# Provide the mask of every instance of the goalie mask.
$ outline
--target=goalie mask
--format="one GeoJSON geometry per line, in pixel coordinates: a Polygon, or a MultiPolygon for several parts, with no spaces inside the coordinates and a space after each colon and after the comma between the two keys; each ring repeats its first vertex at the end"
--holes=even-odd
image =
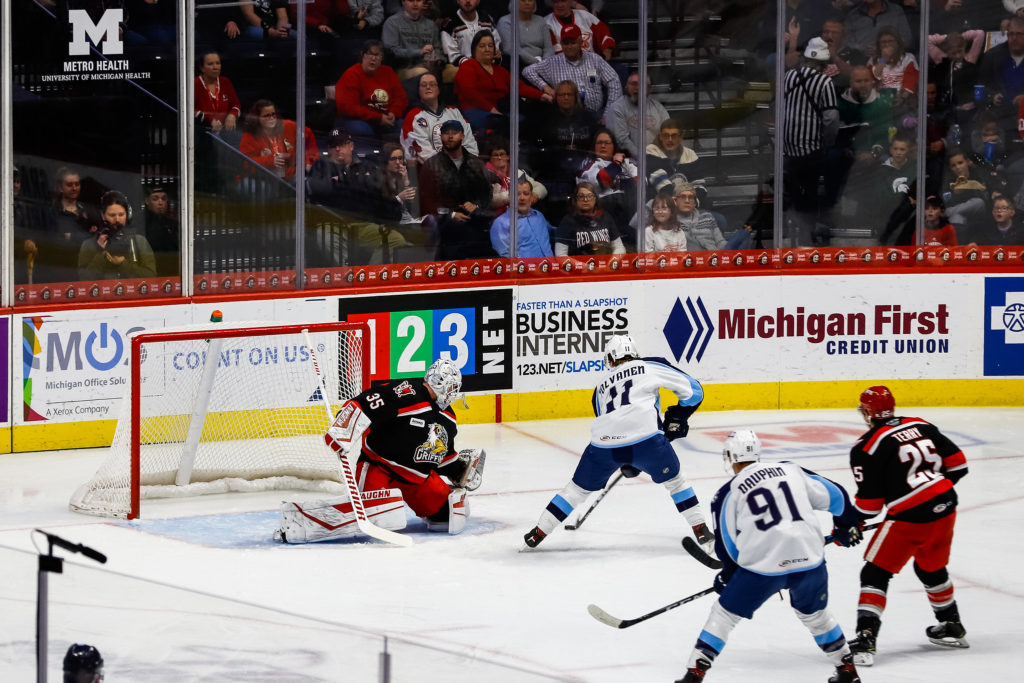
{"type": "Polygon", "coordinates": [[[443,409],[448,407],[458,394],[461,388],[461,372],[451,360],[445,359],[439,359],[432,364],[425,374],[425,383],[435,392],[437,405],[443,409]]]}
{"type": "Polygon", "coordinates": [[[879,385],[870,387],[863,392],[860,396],[859,410],[866,423],[870,426],[873,420],[886,420],[894,417],[895,401],[893,396],[887,387],[879,385]]]}
{"type": "Polygon", "coordinates": [[[605,359],[609,367],[613,367],[626,361],[639,358],[636,345],[632,338],[627,334],[620,334],[610,338],[605,348],[605,359]]]}
{"type": "Polygon", "coordinates": [[[732,466],[737,463],[760,462],[761,443],[756,434],[751,430],[733,430],[728,436],[723,445],[723,462],[727,472],[732,473],[732,466]]]}

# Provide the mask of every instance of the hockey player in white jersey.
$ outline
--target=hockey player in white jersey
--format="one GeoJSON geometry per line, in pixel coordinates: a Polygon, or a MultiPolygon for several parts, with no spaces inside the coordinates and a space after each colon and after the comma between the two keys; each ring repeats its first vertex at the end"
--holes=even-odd
{"type": "Polygon", "coordinates": [[[716,551],[724,566],[715,579],[715,589],[720,593],[690,656],[686,674],[678,683],[702,681],[741,617],[749,620],[766,599],[782,589],[789,589],[791,606],[823,651],[837,667],[828,683],[860,683],[851,651],[840,626],[828,608],[828,579],[824,556],[823,538],[815,510],[829,511],[833,516],[835,542],[847,546],[858,544],[862,538],[860,517],[844,489],[836,483],[790,462],[760,463],[760,441],[752,430],[740,430],[730,433],[723,448],[723,461],[735,476],[717,492],[710,505],[716,529],[716,551]]]}
{"type": "Polygon", "coordinates": [[[599,382],[593,393],[593,408],[596,416],[591,427],[591,442],[585,449],[571,481],[551,500],[534,528],[524,536],[527,547],[534,548],[569,516],[571,512],[591,494],[603,488],[612,474],[621,468],[626,476],[636,476],[641,471],[648,473],[654,482],[662,484],[669,492],[676,506],[692,527],[696,539],[708,552],[712,551],[714,538],[707,526],[695,492],[681,473],[679,460],[669,441],[687,435],[689,417],[699,406],[703,398],[703,389],[697,381],[662,358],[640,358],[633,340],[628,334],[610,337],[605,349],[608,372],[599,382]],[[663,423],[658,392],[663,387],[675,393],[680,404],[666,409],[663,423]]]}

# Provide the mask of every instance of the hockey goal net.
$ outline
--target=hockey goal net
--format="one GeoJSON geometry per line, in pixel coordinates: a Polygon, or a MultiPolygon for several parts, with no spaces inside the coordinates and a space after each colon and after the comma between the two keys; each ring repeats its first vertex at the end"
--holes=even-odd
{"type": "Polygon", "coordinates": [[[322,439],[330,423],[327,403],[333,416],[343,402],[369,386],[369,333],[366,324],[336,323],[278,325],[265,323],[243,324],[215,324],[137,333],[131,339],[130,378],[108,456],[92,479],[77,490],[69,503],[72,510],[103,516],[137,518],[142,498],[179,497],[233,491],[304,489],[335,493],[345,492],[336,456],[322,439]]]}

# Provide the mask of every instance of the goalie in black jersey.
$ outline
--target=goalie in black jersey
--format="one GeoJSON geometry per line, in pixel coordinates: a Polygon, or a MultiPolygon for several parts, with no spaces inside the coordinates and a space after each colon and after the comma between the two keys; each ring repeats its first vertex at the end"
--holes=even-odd
{"type": "MultiPolygon", "coordinates": [[[[468,511],[466,492],[479,488],[486,455],[482,449],[455,450],[457,422],[450,405],[461,389],[461,372],[451,360],[441,359],[429,367],[423,380],[413,379],[390,380],[368,389],[344,404],[325,435],[325,442],[342,458],[354,463],[355,475],[369,520],[384,529],[402,529],[405,525],[403,502],[426,521],[428,530],[458,533],[465,527],[468,511]]],[[[301,510],[282,509],[285,516],[280,534],[287,542],[309,542],[359,533],[351,519],[351,507],[345,498],[300,505],[287,503],[301,510]],[[291,516],[290,528],[285,528],[291,516]]]]}

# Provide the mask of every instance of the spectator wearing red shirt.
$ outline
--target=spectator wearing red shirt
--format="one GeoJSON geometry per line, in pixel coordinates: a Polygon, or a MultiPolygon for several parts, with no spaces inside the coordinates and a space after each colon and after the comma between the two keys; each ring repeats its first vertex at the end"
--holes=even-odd
{"type": "MultiPolygon", "coordinates": [[[[508,128],[502,109],[507,103],[501,102],[509,97],[511,76],[509,71],[493,60],[496,52],[494,39],[490,31],[481,30],[474,36],[471,46],[473,57],[462,62],[456,75],[454,88],[460,108],[474,130],[478,131],[488,128],[508,128]]],[[[519,85],[519,96],[551,102],[552,98],[541,91],[521,81],[519,85]]]]}
{"type": "Polygon", "coordinates": [[[195,109],[194,114],[198,125],[207,129],[219,134],[222,130],[233,131],[237,128],[237,119],[241,116],[240,102],[232,83],[228,78],[221,75],[222,65],[220,55],[215,51],[209,51],[201,56],[200,74],[196,78],[194,84],[194,99],[195,109]]]}
{"type": "MultiPolygon", "coordinates": [[[[247,113],[240,147],[240,151],[261,166],[269,170],[279,177],[289,179],[294,177],[296,170],[296,155],[297,125],[294,121],[282,119],[279,115],[273,102],[265,99],[256,101],[247,113]]],[[[307,126],[304,131],[305,145],[305,164],[307,172],[319,156],[319,151],[313,132],[307,126]]]]}
{"type": "MultiPolygon", "coordinates": [[[[925,208],[925,224],[923,244],[927,246],[957,246],[957,235],[955,227],[950,224],[945,214],[945,205],[941,198],[936,196],[930,196],[926,199],[925,208]]],[[[913,241],[916,246],[918,242],[916,232],[913,241]]]]}
{"type": "Polygon", "coordinates": [[[344,72],[337,82],[335,89],[337,111],[342,120],[338,126],[357,136],[381,136],[397,139],[404,113],[408,106],[408,98],[402,85],[393,69],[382,64],[383,46],[379,40],[367,40],[363,46],[361,62],[352,66],[344,72]]]}

